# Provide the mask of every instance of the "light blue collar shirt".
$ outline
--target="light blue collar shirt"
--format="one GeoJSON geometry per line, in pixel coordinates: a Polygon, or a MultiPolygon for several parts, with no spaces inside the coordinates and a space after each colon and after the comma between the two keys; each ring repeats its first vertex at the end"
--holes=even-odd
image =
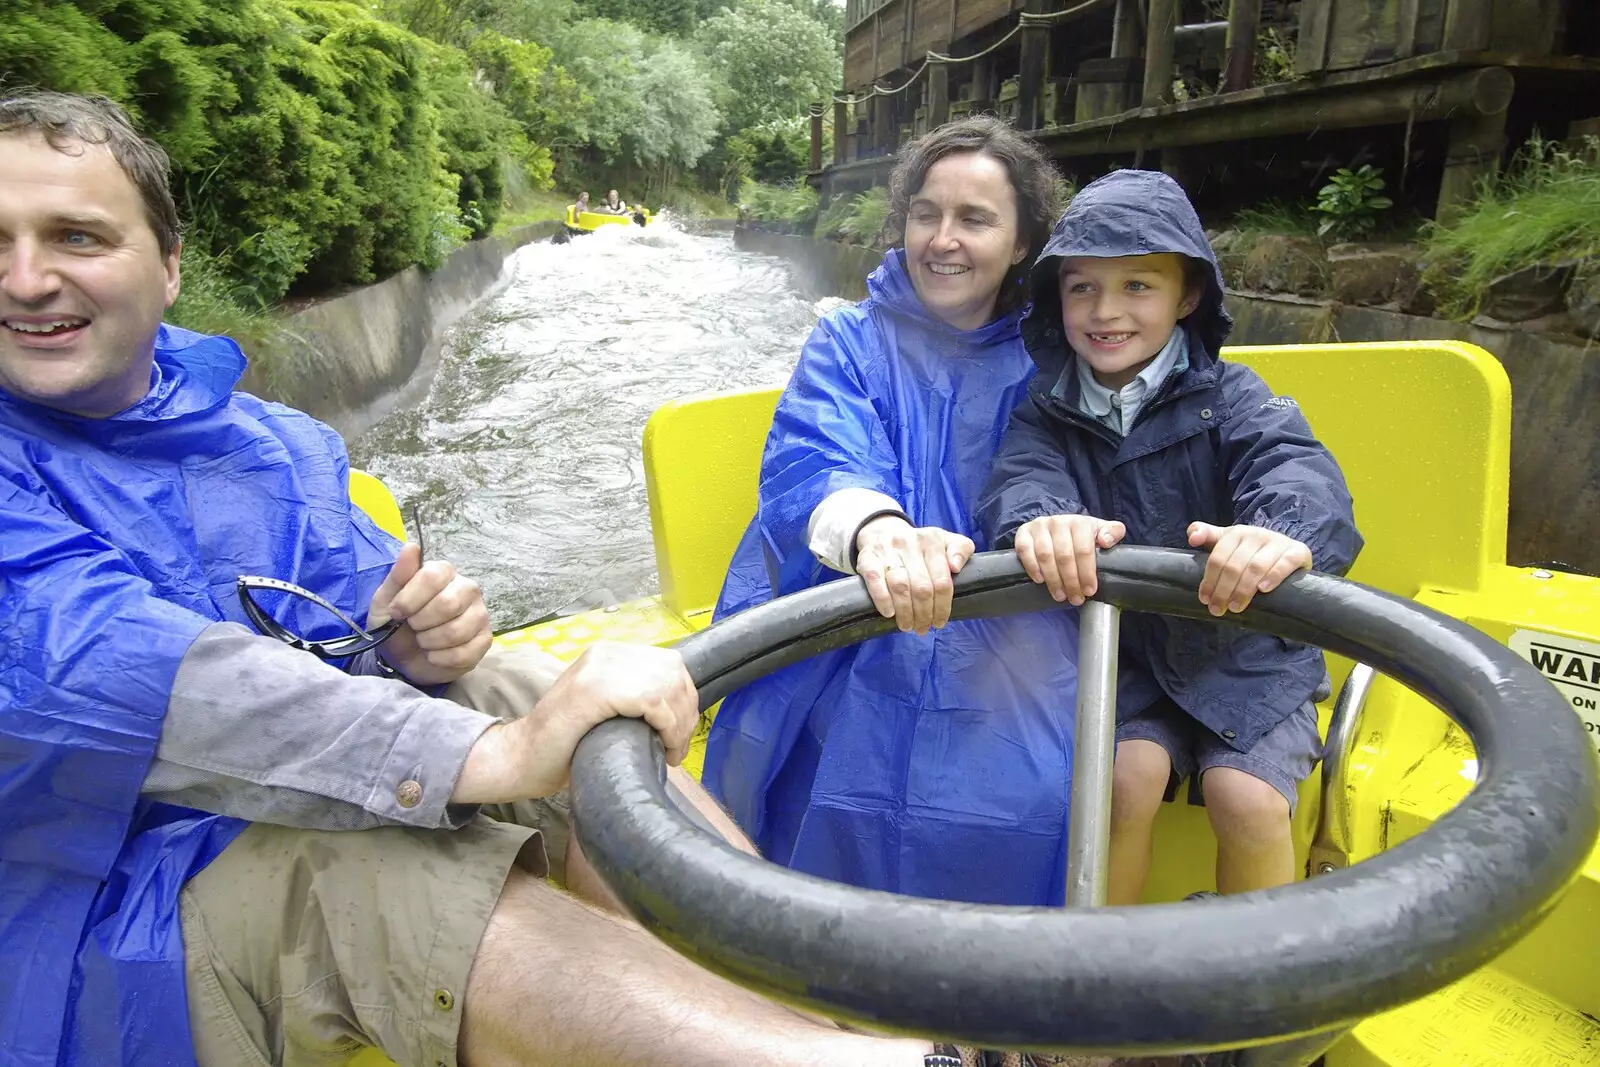
{"type": "MultiPolygon", "coordinates": [[[[1115,391],[1103,385],[1096,379],[1088,362],[1080,357],[1075,359],[1080,389],[1080,410],[1125,437],[1143,404],[1156,392],[1171,373],[1188,368],[1186,331],[1179,325],[1159,353],[1132,381],[1115,391]]],[[[1058,383],[1057,394],[1062,390],[1058,383]]]]}

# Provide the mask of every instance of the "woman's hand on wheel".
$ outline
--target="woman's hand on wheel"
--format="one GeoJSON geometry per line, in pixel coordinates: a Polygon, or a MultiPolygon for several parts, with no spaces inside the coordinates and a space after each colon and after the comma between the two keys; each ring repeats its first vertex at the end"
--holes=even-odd
{"type": "Polygon", "coordinates": [[[971,538],[936,527],[917,528],[898,516],[884,516],[865,524],[857,534],[856,570],[864,582],[876,609],[885,617],[895,619],[901,631],[925,634],[931,629],[944,626],[949,620],[953,595],[953,578],[976,550],[971,538]]]}

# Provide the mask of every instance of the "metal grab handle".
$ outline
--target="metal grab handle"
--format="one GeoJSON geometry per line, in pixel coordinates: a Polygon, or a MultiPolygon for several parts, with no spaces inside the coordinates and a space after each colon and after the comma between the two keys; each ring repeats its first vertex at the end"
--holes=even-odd
{"type": "Polygon", "coordinates": [[[1116,703],[1120,610],[1113,605],[1092,600],[1081,606],[1078,682],[1070,804],[1065,902],[1068,907],[1096,907],[1104,905],[1107,891],[1112,784],[1115,749],[1116,703]]]}
{"type": "Polygon", "coordinates": [[[1326,874],[1346,866],[1353,847],[1348,808],[1343,790],[1350,757],[1359,733],[1365,703],[1378,674],[1366,663],[1356,663],[1341,687],[1331,716],[1322,764],[1321,808],[1317,828],[1310,851],[1309,866],[1311,875],[1326,874]]]}
{"type": "MultiPolygon", "coordinates": [[[[984,1047],[1159,1053],[1259,1045],[1285,1035],[1329,1031],[1421,997],[1469,973],[1506,949],[1542,918],[1582,867],[1600,827],[1596,764],[1580,722],[1539,672],[1490,637],[1430,609],[1351,582],[1311,573],[1293,577],[1231,621],[1371,663],[1447,710],[1475,742],[1484,772],[1468,798],[1420,834],[1355,867],[1272,890],[1197,902],[1125,908],[1007,908],[922,900],[854,888],[792,872],[735,851],[692,826],[665,799],[659,741],[637,719],[604,722],[582,741],[573,767],[574,813],[588,858],[644,926],[692,959],[746,986],[843,1018],[984,1047]]],[[[887,632],[859,581],[839,581],[758,607],[684,640],[680,646],[705,706],[746,682],[801,658],[887,632]]],[[[1098,599],[1130,609],[1209,620],[1194,594],[1205,568],[1199,553],[1120,546],[1100,554],[1098,599]]],[[[971,559],[956,581],[955,618],[1050,610],[1059,606],[1026,578],[1012,553],[988,553],[971,559]]]]}

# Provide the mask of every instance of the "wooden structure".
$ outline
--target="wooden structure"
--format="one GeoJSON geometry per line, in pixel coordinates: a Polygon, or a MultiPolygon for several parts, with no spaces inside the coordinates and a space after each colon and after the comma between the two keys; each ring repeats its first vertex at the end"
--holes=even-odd
{"type": "Polygon", "coordinates": [[[1433,203],[1418,206],[1447,211],[1500,163],[1512,138],[1536,127],[1547,136],[1562,136],[1569,124],[1600,112],[1600,14],[1585,0],[1228,0],[1224,21],[1217,0],[848,0],[844,89],[833,101],[834,141],[824,153],[818,123],[813,155],[830,161],[812,173],[824,196],[883,184],[894,152],[906,139],[967,113],[994,111],[1035,134],[1068,173],[1086,177],[1115,166],[1160,166],[1187,181],[1203,173],[1212,160],[1234,160],[1256,148],[1273,156],[1336,156],[1340,148],[1310,143],[1338,131],[1362,131],[1361,153],[1381,136],[1405,173],[1420,159],[1433,203]],[[1270,63],[1262,64],[1261,43],[1271,44],[1270,63]]]}

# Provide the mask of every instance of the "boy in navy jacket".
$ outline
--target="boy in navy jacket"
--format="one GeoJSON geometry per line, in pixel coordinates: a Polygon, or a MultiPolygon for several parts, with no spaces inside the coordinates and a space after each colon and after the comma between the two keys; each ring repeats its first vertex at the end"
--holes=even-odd
{"type": "MultiPolygon", "coordinates": [[[[1096,591],[1095,551],[1120,541],[1211,550],[1199,597],[1216,617],[1243,610],[1257,591],[1269,591],[1300,568],[1343,574],[1361,550],[1349,490],[1331,454],[1317,441],[1294,400],[1276,396],[1255,372],[1219,358],[1230,325],[1216,261],[1194,209],[1177,183],[1159,172],[1118,171],[1090,184],[1076,196],[1032,270],[1033,307],[1023,324],[1024,339],[1040,370],[1015,413],[980,508],[995,546],[1014,545],[1027,572],[1058,600],[1079,604],[1096,591]]],[[[1217,888],[1225,894],[1287,883],[1295,876],[1290,823],[1298,787],[1322,753],[1313,697],[1327,688],[1320,650],[1234,626],[1138,614],[1126,617],[1121,640],[1108,904],[1133,904],[1140,900],[1150,860],[1152,823],[1170,783],[1188,776],[1198,780],[1218,842],[1217,888]]]]}

